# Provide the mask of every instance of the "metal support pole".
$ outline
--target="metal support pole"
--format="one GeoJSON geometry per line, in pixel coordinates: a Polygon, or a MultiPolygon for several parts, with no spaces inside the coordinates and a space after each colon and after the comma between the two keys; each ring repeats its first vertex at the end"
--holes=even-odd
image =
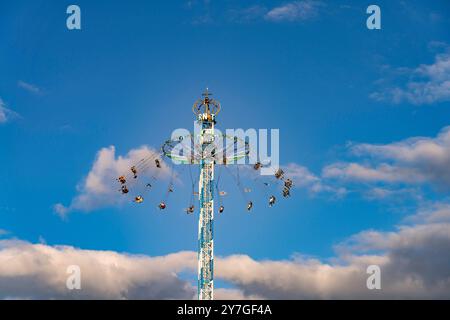
{"type": "Polygon", "coordinates": [[[202,155],[200,163],[199,194],[200,209],[199,220],[199,228],[198,239],[199,243],[198,258],[198,300],[213,300],[213,283],[214,257],[213,228],[214,206],[213,194],[214,168],[214,162],[209,155],[214,147],[214,122],[209,114],[204,114],[199,117],[201,124],[200,140],[202,155]]]}

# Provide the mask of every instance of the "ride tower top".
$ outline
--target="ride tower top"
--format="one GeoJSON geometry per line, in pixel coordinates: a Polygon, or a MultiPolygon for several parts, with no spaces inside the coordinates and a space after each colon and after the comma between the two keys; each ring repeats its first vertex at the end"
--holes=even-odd
{"type": "Polygon", "coordinates": [[[197,115],[197,119],[202,122],[211,122],[215,123],[216,116],[220,111],[221,107],[220,102],[216,100],[211,98],[212,94],[209,91],[207,87],[205,91],[206,92],[202,93],[203,98],[196,100],[192,108],[193,112],[197,115]]]}

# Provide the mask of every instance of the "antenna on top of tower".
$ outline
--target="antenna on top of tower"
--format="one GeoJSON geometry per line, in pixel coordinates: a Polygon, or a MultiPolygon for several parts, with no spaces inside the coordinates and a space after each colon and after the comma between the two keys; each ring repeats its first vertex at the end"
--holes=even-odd
{"type": "Polygon", "coordinates": [[[207,87],[205,91],[205,92],[202,93],[202,96],[207,97],[210,95],[214,95],[213,94],[209,92],[209,88],[207,87]]]}

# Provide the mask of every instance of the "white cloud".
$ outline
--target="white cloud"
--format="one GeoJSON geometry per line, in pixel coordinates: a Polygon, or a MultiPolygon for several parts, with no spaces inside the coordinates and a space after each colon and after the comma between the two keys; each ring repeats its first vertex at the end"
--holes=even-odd
{"type": "Polygon", "coordinates": [[[450,299],[450,223],[441,224],[426,224],[411,226],[402,226],[391,232],[365,231],[354,236],[337,247],[338,256],[326,263],[313,259],[294,259],[277,261],[271,260],[257,261],[246,255],[234,255],[221,260],[217,264],[217,276],[224,280],[233,284],[246,295],[254,295],[269,299],[424,299],[450,299]],[[366,268],[373,264],[380,265],[382,290],[368,290],[366,286],[367,275],[366,268]]]}
{"type": "Polygon", "coordinates": [[[265,299],[261,296],[255,295],[248,295],[244,294],[241,290],[237,289],[223,288],[215,288],[214,291],[214,299],[217,300],[260,300],[265,299]]]}
{"type": "Polygon", "coordinates": [[[323,5],[320,1],[307,0],[302,1],[295,1],[289,2],[285,4],[274,8],[265,14],[265,19],[276,22],[285,21],[302,21],[309,20],[317,16],[319,7],[323,5]]]}
{"type": "Polygon", "coordinates": [[[326,178],[334,178],[352,181],[367,182],[371,182],[375,183],[380,182],[388,183],[423,184],[428,183],[444,190],[450,189],[450,153],[450,127],[444,127],[437,136],[433,138],[423,137],[416,137],[397,142],[386,144],[369,144],[365,143],[352,145],[350,149],[353,154],[359,157],[365,157],[362,164],[357,162],[338,162],[325,167],[322,174],[326,178]]]}
{"type": "Polygon", "coordinates": [[[391,286],[397,289],[408,286],[413,290],[409,293],[402,293],[409,296],[440,297],[450,297],[450,223],[432,224],[434,223],[411,226],[400,226],[395,232],[387,232],[365,231],[353,237],[348,245],[351,249],[360,252],[385,251],[387,260],[383,266],[388,290],[391,286]]]}
{"type": "Polygon", "coordinates": [[[0,123],[5,123],[7,121],[6,110],[2,104],[1,100],[0,103],[0,123]]]}
{"type": "Polygon", "coordinates": [[[355,298],[363,294],[369,296],[370,292],[365,287],[365,269],[362,263],[357,263],[344,266],[327,264],[314,260],[306,261],[284,260],[277,261],[271,260],[257,261],[246,255],[235,255],[226,258],[217,263],[217,276],[233,284],[245,294],[261,296],[266,299],[306,299],[355,298]]]}
{"type": "Polygon", "coordinates": [[[19,114],[10,109],[7,108],[6,105],[2,99],[0,97],[0,124],[6,123],[7,122],[12,119],[19,117],[19,114]]]}
{"type": "Polygon", "coordinates": [[[378,187],[374,187],[364,192],[365,198],[369,200],[385,200],[389,199],[398,201],[399,200],[408,200],[412,199],[417,200],[422,200],[422,195],[420,191],[416,188],[400,188],[396,189],[394,188],[378,187]]]}
{"type": "Polygon", "coordinates": [[[0,245],[0,298],[45,299],[191,299],[195,297],[196,289],[186,281],[179,278],[178,273],[186,270],[191,271],[196,268],[196,254],[192,252],[180,252],[160,257],[151,257],[122,254],[111,251],[104,251],[82,250],[67,246],[51,246],[14,240],[1,240],[0,245]],[[81,270],[81,290],[68,290],[66,286],[68,265],[78,265],[81,270]]]}
{"type": "MultiPolygon", "coordinates": [[[[152,156],[158,156],[158,152],[146,146],[131,150],[124,156],[120,156],[116,157],[114,145],[109,147],[101,149],[98,153],[90,171],[77,187],[78,195],[73,198],[69,206],[67,207],[60,203],[54,205],[55,212],[64,218],[70,211],[80,211],[87,212],[104,207],[120,205],[125,199],[130,200],[128,197],[121,195],[119,191],[120,187],[116,179],[122,175],[128,175],[128,180],[127,185],[131,192],[134,188],[138,188],[137,184],[130,174],[130,168],[138,163],[143,159],[152,156]]],[[[155,175],[162,178],[170,174],[170,168],[162,161],[160,170],[155,166],[153,160],[146,162],[147,168],[142,172],[138,172],[139,178],[148,177],[155,175]]],[[[140,180],[142,185],[146,184],[140,180]]]]}
{"type": "Polygon", "coordinates": [[[286,177],[292,179],[294,187],[306,188],[307,189],[314,194],[323,192],[327,192],[332,193],[338,196],[342,196],[346,194],[346,189],[342,187],[333,187],[327,184],[319,177],[314,174],[307,168],[303,166],[293,163],[291,163],[282,169],[286,172],[285,173],[286,177]]]}
{"type": "Polygon", "coordinates": [[[293,163],[289,163],[284,169],[286,176],[290,178],[294,181],[296,186],[300,186],[302,187],[312,185],[320,182],[320,178],[315,175],[307,168],[303,166],[293,163]]]}
{"type": "MultiPolygon", "coordinates": [[[[188,273],[193,279],[196,275],[197,261],[197,253],[189,251],[184,251],[157,257],[123,254],[112,251],[83,250],[69,246],[50,246],[43,243],[37,244],[16,240],[0,240],[0,299],[10,298],[19,299],[196,299],[196,288],[190,284],[194,281],[183,280],[179,277],[179,273],[188,273]],[[81,275],[81,290],[67,290],[66,283],[68,277],[67,266],[76,265],[80,267],[81,275]]],[[[220,300],[227,299],[262,299],[256,295],[245,295],[241,290],[230,288],[216,288],[215,293],[215,298],[220,300]]]]}
{"type": "Polygon", "coordinates": [[[33,84],[25,82],[26,81],[19,80],[17,84],[18,86],[19,87],[29,92],[37,95],[41,95],[42,94],[42,90],[37,86],[33,84]]]}
{"type": "MultiPolygon", "coordinates": [[[[196,276],[197,260],[197,253],[189,251],[183,251],[163,256],[153,257],[138,255],[123,254],[112,251],[83,250],[69,246],[50,246],[43,243],[37,244],[16,240],[0,240],[0,299],[150,299],[196,299],[196,290],[191,281],[181,279],[179,274],[186,271],[192,279],[196,276]],[[67,290],[66,283],[68,277],[67,266],[76,265],[80,267],[81,275],[81,290],[67,290]]],[[[237,289],[229,288],[217,288],[215,292],[215,299],[260,299],[260,296],[246,295],[237,289]]]]}
{"type": "MultiPolygon", "coordinates": [[[[423,64],[411,70],[406,69],[408,72],[409,78],[403,87],[399,86],[389,87],[381,91],[372,93],[370,97],[379,101],[389,101],[396,104],[406,101],[415,105],[431,104],[437,102],[450,101],[450,53],[436,54],[434,63],[429,65],[423,64]]],[[[405,67],[401,69],[405,72],[405,67]]]]}
{"type": "Polygon", "coordinates": [[[427,224],[436,223],[440,223],[445,222],[450,223],[450,204],[443,202],[445,203],[438,202],[430,206],[420,209],[419,212],[412,216],[411,216],[404,220],[408,222],[408,221],[416,223],[429,223],[427,224]]]}
{"type": "Polygon", "coordinates": [[[358,163],[334,163],[323,168],[323,176],[326,178],[334,178],[343,179],[351,181],[374,182],[416,182],[425,180],[422,176],[417,176],[415,172],[411,170],[403,168],[399,168],[388,164],[381,164],[376,167],[371,167],[367,165],[363,165],[358,163]]]}
{"type": "MultiPolygon", "coordinates": [[[[401,225],[393,231],[385,232],[369,230],[356,234],[336,247],[337,256],[327,262],[298,255],[286,260],[256,260],[247,255],[215,256],[215,278],[230,284],[232,288],[216,288],[216,299],[450,299],[450,223],[437,221],[448,221],[448,204],[440,204],[415,215],[416,225],[401,225]],[[382,290],[367,290],[367,267],[373,264],[380,266],[382,290]]],[[[2,240],[0,244],[0,298],[65,299],[194,299],[196,291],[190,281],[181,279],[179,274],[183,272],[196,279],[196,252],[180,252],[158,257],[139,256],[107,251],[82,250],[67,246],[52,246],[13,240],[2,240]],[[78,265],[81,269],[81,291],[70,291],[66,289],[67,269],[68,265],[78,265]]]]}

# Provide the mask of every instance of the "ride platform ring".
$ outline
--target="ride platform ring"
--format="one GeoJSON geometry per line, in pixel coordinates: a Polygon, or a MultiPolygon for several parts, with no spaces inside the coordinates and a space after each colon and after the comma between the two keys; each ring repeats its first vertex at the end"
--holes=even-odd
{"type": "Polygon", "coordinates": [[[223,143],[222,145],[217,145],[218,150],[213,146],[207,148],[212,151],[206,156],[202,158],[202,151],[200,141],[191,134],[180,136],[178,138],[166,140],[161,148],[163,155],[182,164],[199,164],[202,159],[212,161],[217,164],[229,164],[249,156],[250,150],[249,143],[243,139],[236,136],[233,136],[220,133],[214,133],[214,141],[221,139],[223,143]],[[189,145],[184,144],[184,141],[189,141],[189,145]],[[186,154],[179,154],[182,149],[186,154]],[[229,149],[232,145],[233,149],[229,149]]]}

